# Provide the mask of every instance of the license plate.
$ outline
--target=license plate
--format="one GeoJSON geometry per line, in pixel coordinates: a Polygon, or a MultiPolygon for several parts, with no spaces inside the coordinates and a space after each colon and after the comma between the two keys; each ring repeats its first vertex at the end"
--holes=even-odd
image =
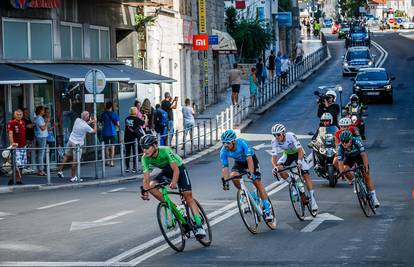
{"type": "Polygon", "coordinates": [[[369,95],[376,96],[380,94],[380,92],[366,92],[366,95],[369,95]]]}

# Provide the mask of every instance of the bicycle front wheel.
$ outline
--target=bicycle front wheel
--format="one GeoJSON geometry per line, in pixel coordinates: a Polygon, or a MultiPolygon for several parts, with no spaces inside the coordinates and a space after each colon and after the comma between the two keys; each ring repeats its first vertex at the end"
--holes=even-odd
{"type": "Polygon", "coordinates": [[[365,183],[362,177],[358,174],[356,174],[355,177],[355,184],[354,182],[355,190],[357,195],[358,201],[363,212],[366,217],[369,217],[375,214],[375,210],[373,206],[372,201],[365,183]]]}
{"type": "Polygon", "coordinates": [[[210,246],[210,245],[212,241],[212,233],[209,221],[206,214],[204,210],[200,204],[195,198],[194,200],[195,202],[198,207],[202,221],[202,226],[206,233],[206,235],[204,238],[196,239],[204,246],[210,246]]]}
{"type": "Polygon", "coordinates": [[[259,221],[255,210],[249,200],[248,192],[245,191],[241,189],[239,189],[237,193],[237,202],[240,214],[243,221],[243,222],[247,228],[252,234],[256,234],[257,233],[259,221]]]}
{"type": "Polygon", "coordinates": [[[265,220],[266,225],[272,230],[275,230],[277,227],[277,222],[276,213],[275,213],[273,205],[269,197],[268,200],[269,204],[270,202],[271,211],[273,216],[273,220],[271,221],[267,221],[265,220]]]}
{"type": "Polygon", "coordinates": [[[305,216],[305,207],[303,203],[301,198],[301,194],[297,187],[291,183],[289,183],[289,193],[291,202],[295,213],[299,220],[304,220],[305,216]]]}
{"type": "Polygon", "coordinates": [[[176,217],[168,207],[168,205],[164,202],[159,202],[157,209],[157,220],[162,234],[169,246],[176,251],[179,252],[183,251],[185,246],[184,230],[182,225],[180,221],[176,217]]]}

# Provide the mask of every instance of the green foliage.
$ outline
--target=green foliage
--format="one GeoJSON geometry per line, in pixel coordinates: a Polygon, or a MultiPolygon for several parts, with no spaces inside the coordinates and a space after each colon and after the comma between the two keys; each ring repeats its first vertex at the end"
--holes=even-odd
{"type": "Polygon", "coordinates": [[[341,8],[341,15],[345,17],[354,17],[359,16],[359,9],[357,9],[361,6],[366,6],[367,4],[367,0],[339,0],[339,4],[341,8]]]}
{"type": "Polygon", "coordinates": [[[279,12],[287,12],[292,11],[291,1],[289,0],[279,0],[278,6],[279,12]]]}
{"type": "Polygon", "coordinates": [[[400,10],[395,10],[394,13],[394,17],[407,17],[407,15],[404,11],[400,10]]]}
{"type": "Polygon", "coordinates": [[[237,25],[237,11],[234,7],[230,7],[226,9],[225,13],[226,17],[225,18],[225,25],[229,34],[232,34],[234,31],[237,25]]]}
{"type": "Polygon", "coordinates": [[[141,31],[145,29],[146,26],[150,26],[154,24],[157,18],[157,16],[155,15],[146,16],[142,14],[136,14],[135,17],[135,21],[136,25],[135,26],[137,31],[141,31]]]}

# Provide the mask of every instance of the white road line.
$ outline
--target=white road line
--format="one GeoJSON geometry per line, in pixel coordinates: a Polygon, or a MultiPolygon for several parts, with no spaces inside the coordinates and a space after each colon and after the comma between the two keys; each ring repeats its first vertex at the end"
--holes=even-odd
{"type": "Polygon", "coordinates": [[[380,45],[374,41],[371,41],[371,42],[380,52],[384,54],[384,55],[381,60],[378,61],[377,67],[382,67],[382,66],[387,58],[388,56],[388,52],[380,45]]]}
{"type": "Polygon", "coordinates": [[[15,214],[3,212],[0,212],[0,217],[10,216],[15,215],[15,214]]]}
{"type": "MultiPolygon", "coordinates": [[[[98,266],[100,267],[105,266],[109,266],[104,262],[92,262],[88,261],[82,262],[83,261],[75,262],[51,262],[29,261],[23,261],[19,262],[9,261],[3,261],[5,262],[0,262],[0,266],[17,267],[34,267],[32,266],[49,267],[54,266],[54,267],[58,266],[75,267],[93,267],[98,266]]],[[[116,264],[116,266],[131,266],[127,263],[123,263],[121,262],[116,264]]]]}
{"type": "Polygon", "coordinates": [[[124,187],[120,187],[122,188],[118,188],[104,192],[100,193],[102,194],[105,194],[117,192],[127,189],[124,187]]]}
{"type": "Polygon", "coordinates": [[[53,204],[37,208],[37,210],[42,210],[55,207],[60,206],[71,203],[77,202],[81,199],[75,199],[71,200],[63,202],[53,204]]]}

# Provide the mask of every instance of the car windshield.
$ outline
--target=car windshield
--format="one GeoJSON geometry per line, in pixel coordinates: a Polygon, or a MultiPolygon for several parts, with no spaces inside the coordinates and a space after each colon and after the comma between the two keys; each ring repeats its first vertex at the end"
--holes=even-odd
{"type": "Polygon", "coordinates": [[[360,59],[370,59],[368,50],[357,50],[355,51],[348,51],[347,56],[347,60],[360,59]]]}
{"type": "Polygon", "coordinates": [[[352,28],[352,33],[365,33],[365,28],[357,26],[352,28]]]}
{"type": "Polygon", "coordinates": [[[384,71],[377,71],[371,72],[373,71],[368,71],[366,72],[362,72],[357,75],[356,80],[359,81],[381,81],[388,80],[388,77],[386,72],[384,71]]]}

